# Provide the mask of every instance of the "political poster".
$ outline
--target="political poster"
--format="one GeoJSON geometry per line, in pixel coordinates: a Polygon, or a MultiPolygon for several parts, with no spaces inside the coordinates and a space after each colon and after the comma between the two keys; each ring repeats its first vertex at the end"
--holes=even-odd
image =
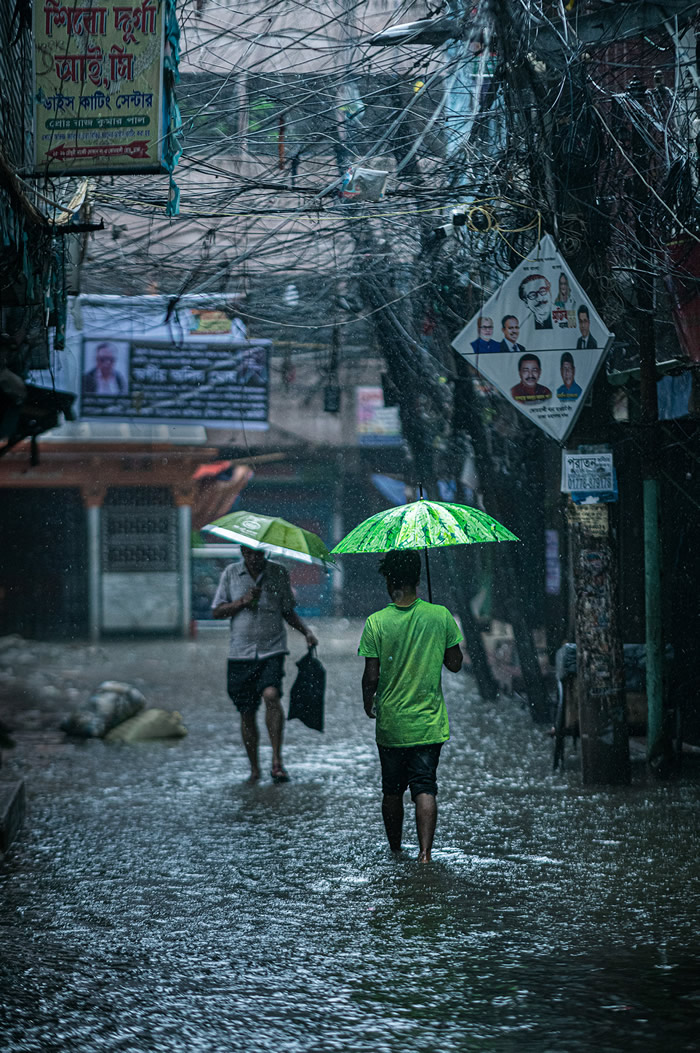
{"type": "Polygon", "coordinates": [[[171,341],[148,338],[125,340],[92,333],[84,339],[80,418],[167,423],[199,423],[211,426],[225,426],[243,423],[255,427],[266,427],[268,415],[268,355],[271,341],[224,342],[210,339],[189,340],[178,346],[171,341]]]}
{"type": "Polygon", "coordinates": [[[105,172],[160,171],[163,55],[164,41],[164,3],[153,0],[34,0],[34,115],[35,169],[47,175],[105,172]]]}
{"type": "Polygon", "coordinates": [[[28,378],[32,383],[77,395],[76,409],[79,420],[138,425],[142,435],[141,425],[196,425],[264,430],[268,429],[270,339],[246,339],[240,317],[231,317],[236,296],[225,298],[204,294],[182,296],[173,312],[171,296],[161,295],[134,297],[83,294],[71,300],[67,320],[65,350],[51,350],[51,368],[33,371],[28,378]],[[216,332],[202,331],[197,321],[207,311],[216,315],[216,332]],[[228,332],[223,332],[222,317],[227,317],[228,332]]]}
{"type": "Polygon", "coordinates": [[[568,436],[582,408],[586,396],[614,338],[557,250],[552,237],[545,236],[526,259],[519,265],[452,342],[452,346],[517,409],[549,435],[561,442],[568,436]]]}
{"type": "Polygon", "coordinates": [[[398,406],[385,407],[383,388],[376,386],[358,386],[356,390],[356,428],[358,445],[371,446],[402,445],[402,433],[398,406]]]}

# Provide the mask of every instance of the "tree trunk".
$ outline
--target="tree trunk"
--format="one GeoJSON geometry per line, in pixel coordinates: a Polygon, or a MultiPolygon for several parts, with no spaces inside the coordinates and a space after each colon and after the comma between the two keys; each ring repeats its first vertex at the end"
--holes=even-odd
{"type": "MultiPolygon", "coordinates": [[[[501,542],[499,546],[499,562],[504,572],[499,576],[499,584],[508,598],[509,617],[512,626],[527,698],[533,720],[537,723],[545,723],[551,719],[551,707],[538,659],[530,625],[526,612],[527,598],[523,596],[519,586],[522,576],[513,542],[501,542]]],[[[463,381],[458,387],[459,415],[457,421],[461,428],[472,436],[477,472],[489,514],[502,521],[501,507],[503,503],[498,483],[499,471],[488,456],[485,430],[478,407],[475,403],[471,376],[466,365],[460,356],[455,355],[457,373],[462,375],[463,381]]]]}

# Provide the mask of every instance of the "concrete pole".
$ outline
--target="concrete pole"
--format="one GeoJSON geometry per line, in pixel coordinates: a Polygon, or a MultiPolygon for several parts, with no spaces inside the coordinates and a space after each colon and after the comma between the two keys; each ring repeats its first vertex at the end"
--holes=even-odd
{"type": "Polygon", "coordinates": [[[192,592],[191,569],[191,508],[189,504],[178,504],[178,547],[180,567],[181,626],[181,635],[186,638],[190,636],[192,619],[192,592]]]}
{"type": "MultiPolygon", "coordinates": [[[[664,683],[664,652],[662,619],[661,544],[660,537],[659,426],[656,366],[654,280],[655,243],[652,238],[652,217],[647,180],[651,178],[648,149],[639,132],[634,130],[633,151],[637,169],[635,176],[636,216],[635,223],[638,246],[637,269],[635,274],[640,362],[640,410],[643,493],[643,511],[645,586],[647,725],[647,760],[653,766],[661,761],[667,751],[663,731],[664,683]]],[[[646,96],[644,85],[636,78],[629,84],[629,94],[642,107],[646,96]]]]}
{"type": "Polygon", "coordinates": [[[650,763],[658,762],[664,753],[663,719],[664,675],[664,655],[661,610],[661,549],[659,523],[659,478],[643,478],[644,524],[645,592],[646,640],[647,739],[647,758],[650,763]]]}
{"type": "Polygon", "coordinates": [[[89,503],[87,509],[88,589],[88,629],[90,641],[96,641],[100,638],[101,628],[101,610],[100,593],[101,571],[100,545],[101,519],[101,508],[99,504],[89,503]]]}
{"type": "MultiPolygon", "coordinates": [[[[343,500],[346,466],[343,452],[339,452],[336,459],[336,472],[332,521],[332,539],[331,548],[341,540],[344,535],[343,500]]],[[[342,617],[344,613],[344,570],[340,559],[338,559],[334,569],[330,571],[333,604],[332,608],[334,617],[342,617]]]]}

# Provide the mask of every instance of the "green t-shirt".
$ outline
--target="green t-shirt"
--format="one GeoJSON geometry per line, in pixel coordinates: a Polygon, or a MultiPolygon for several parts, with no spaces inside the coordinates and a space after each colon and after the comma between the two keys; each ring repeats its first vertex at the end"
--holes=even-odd
{"type": "Polygon", "coordinates": [[[400,607],[392,603],[382,610],[371,615],[365,625],[359,647],[359,654],[364,657],[379,658],[380,672],[376,696],[376,737],[379,746],[404,747],[445,742],[449,737],[449,722],[441,687],[441,673],[445,650],[463,640],[455,620],[445,607],[417,599],[410,607],[400,607]]]}

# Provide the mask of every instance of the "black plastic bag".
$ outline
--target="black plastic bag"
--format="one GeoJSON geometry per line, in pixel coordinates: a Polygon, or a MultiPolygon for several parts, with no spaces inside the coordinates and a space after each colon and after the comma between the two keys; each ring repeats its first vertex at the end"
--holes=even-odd
{"type": "Polygon", "coordinates": [[[312,647],[297,663],[298,673],[290,692],[288,720],[297,718],[310,728],[322,732],[324,727],[324,701],[326,677],[326,671],[316,654],[316,648],[312,647]]]}

